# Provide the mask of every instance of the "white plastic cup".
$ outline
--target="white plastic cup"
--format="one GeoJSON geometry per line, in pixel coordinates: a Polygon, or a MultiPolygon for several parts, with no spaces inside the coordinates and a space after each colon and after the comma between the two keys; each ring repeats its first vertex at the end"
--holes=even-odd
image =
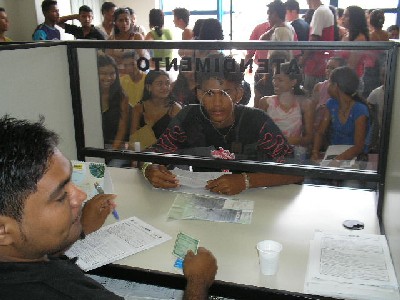
{"type": "Polygon", "coordinates": [[[279,261],[280,253],[282,249],[282,245],[275,241],[269,240],[265,240],[258,243],[257,246],[261,271],[263,275],[273,275],[277,272],[279,265],[279,261]]]}
{"type": "Polygon", "coordinates": [[[139,152],[141,151],[141,146],[140,142],[135,142],[134,145],[134,151],[139,152]]]}

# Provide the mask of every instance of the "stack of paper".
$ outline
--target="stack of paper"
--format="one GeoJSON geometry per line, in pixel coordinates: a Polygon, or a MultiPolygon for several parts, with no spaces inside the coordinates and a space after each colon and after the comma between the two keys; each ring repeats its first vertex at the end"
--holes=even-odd
{"type": "Polygon", "coordinates": [[[348,233],[350,234],[332,234],[317,232],[310,244],[309,263],[305,283],[304,292],[312,294],[349,299],[388,300],[400,299],[398,285],[385,236],[379,235],[348,233]]]}

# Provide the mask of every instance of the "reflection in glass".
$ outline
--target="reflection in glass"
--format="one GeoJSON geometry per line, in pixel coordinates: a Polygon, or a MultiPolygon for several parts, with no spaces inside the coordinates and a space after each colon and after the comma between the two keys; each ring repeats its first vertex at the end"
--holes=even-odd
{"type": "Polygon", "coordinates": [[[150,70],[145,79],[145,86],[142,99],[133,107],[133,115],[130,134],[129,144],[129,148],[135,150],[135,148],[145,149],[154,144],[167,127],[172,118],[181,110],[181,106],[172,99],[171,96],[170,81],[168,73],[162,70],[158,71],[154,70],[150,70]]]}
{"type": "MultiPolygon", "coordinates": [[[[173,50],[173,57],[166,62],[165,67],[151,63],[152,58],[139,57],[127,49],[127,53],[115,75],[120,71],[122,88],[129,100],[127,128],[122,139],[115,137],[120,136],[119,125],[123,110],[111,122],[108,116],[103,114],[103,125],[105,144],[112,148],[125,149],[128,144],[128,137],[147,124],[145,115],[164,116],[166,109],[171,120],[169,127],[166,121],[157,130],[156,139],[160,134],[164,140],[159,140],[152,150],[173,153],[189,153],[204,156],[210,156],[210,148],[215,149],[221,147],[234,153],[236,158],[266,161],[283,161],[291,163],[330,165],[323,158],[330,155],[331,146],[339,143],[332,140],[334,136],[330,122],[320,142],[317,159],[311,157],[316,135],[329,109],[327,103],[339,96],[329,91],[329,78],[333,70],[346,65],[356,73],[358,86],[356,91],[368,105],[366,116],[367,120],[362,155],[356,154],[352,157],[341,157],[338,152],[334,159],[347,161],[340,166],[376,170],[379,151],[383,111],[385,67],[386,52],[378,50],[369,51],[353,50],[318,50],[323,59],[317,69],[324,70],[324,75],[308,90],[304,90],[304,72],[301,51],[290,48],[295,57],[291,62],[279,53],[285,53],[288,49],[274,49],[270,58],[259,60],[257,66],[252,59],[246,61],[246,50],[231,50],[232,57],[225,57],[218,72],[236,73],[242,77],[240,86],[233,86],[224,78],[215,85],[201,87],[198,79],[213,71],[217,60],[221,57],[220,51],[211,50],[207,56],[198,57],[196,49],[188,49],[189,56],[179,57],[177,48],[173,50]],[[140,111],[132,108],[143,98],[138,96],[151,89],[152,84],[145,83],[146,74],[154,70],[165,71],[169,78],[168,99],[163,105],[163,114],[153,107],[146,108],[151,102],[142,101],[142,123],[133,122],[135,112],[140,111]],[[273,155],[260,151],[261,136],[256,139],[253,133],[258,130],[257,134],[270,134],[268,130],[264,132],[258,126],[259,116],[252,118],[253,112],[246,118],[240,119],[242,110],[247,113],[248,109],[240,105],[260,108],[275,121],[278,132],[283,131],[285,138],[278,143],[282,149],[273,155]],[[212,109],[208,105],[217,101],[232,103],[230,118],[222,108],[212,109]],[[183,107],[182,112],[175,111],[171,114],[171,106],[164,105],[175,101],[183,107]],[[287,145],[299,146],[285,154],[280,151],[287,145]],[[274,107],[283,114],[278,118],[269,110],[274,107]],[[189,115],[190,106],[197,107],[197,115],[189,115]],[[190,125],[188,131],[180,131],[182,125],[190,125]],[[245,141],[241,141],[241,130],[244,130],[245,141]],[[293,133],[286,132],[288,127],[293,127],[293,133]],[[222,101],[229,96],[231,101],[222,101]],[[292,64],[290,73],[286,70],[292,64]],[[177,140],[171,144],[171,137],[177,140]],[[260,78],[256,82],[256,74],[260,78]],[[300,96],[298,92],[306,94],[300,96]]],[[[104,83],[101,78],[111,75],[100,73],[99,67],[102,112],[106,111],[104,83]]],[[[348,143],[355,144],[355,130],[353,130],[353,141],[348,143]]],[[[150,127],[159,121],[155,117],[150,127]]],[[[133,142],[130,149],[135,149],[133,142]]],[[[153,90],[152,95],[158,94],[153,90]]]]}
{"type": "Polygon", "coordinates": [[[334,153],[332,153],[333,157],[329,158],[326,155],[324,159],[329,159],[328,165],[333,166],[340,166],[342,161],[350,161],[359,156],[368,154],[370,140],[370,117],[368,107],[362,98],[358,95],[359,79],[355,71],[349,67],[339,67],[332,71],[328,83],[328,93],[330,97],[326,104],[326,109],[324,113],[323,119],[315,135],[311,159],[314,161],[319,161],[322,141],[328,135],[329,139],[327,152],[335,146],[349,146],[334,153]]]}
{"type": "Polygon", "coordinates": [[[105,148],[120,149],[124,149],[124,144],[127,140],[128,134],[129,118],[130,112],[128,100],[121,86],[118,69],[115,60],[110,56],[103,54],[98,54],[98,70],[100,94],[100,101],[102,116],[102,123],[104,142],[105,148]]]}
{"type": "Polygon", "coordinates": [[[263,97],[259,100],[258,107],[266,112],[278,126],[290,144],[294,146],[296,157],[296,162],[303,163],[308,155],[308,150],[312,144],[313,140],[314,106],[309,97],[307,97],[304,91],[301,87],[302,80],[302,76],[296,60],[294,59],[289,63],[284,63],[280,64],[280,70],[275,70],[272,81],[275,95],[263,97]]]}
{"type": "Polygon", "coordinates": [[[226,57],[222,54],[214,54],[206,57],[204,62],[207,67],[203,70],[196,72],[196,82],[198,86],[197,95],[200,105],[186,106],[169,125],[167,129],[160,137],[156,144],[149,149],[160,152],[194,154],[196,155],[211,156],[213,150],[222,148],[235,154],[235,158],[248,158],[260,160],[267,160],[281,162],[288,156],[292,156],[292,150],[279,129],[266,114],[261,111],[248,107],[238,105],[244,94],[243,83],[243,74],[238,63],[230,57],[226,57]]]}

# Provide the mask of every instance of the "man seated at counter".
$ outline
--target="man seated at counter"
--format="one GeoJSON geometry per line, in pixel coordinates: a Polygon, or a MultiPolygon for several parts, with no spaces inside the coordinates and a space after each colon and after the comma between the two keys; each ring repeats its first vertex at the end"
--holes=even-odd
{"type": "MultiPolygon", "coordinates": [[[[243,79],[243,73],[233,58],[224,56],[220,54],[214,54],[207,57],[204,64],[209,66],[208,70],[196,70],[197,96],[200,104],[187,106],[180,111],[154,145],[147,150],[157,152],[202,155],[209,156],[212,150],[222,148],[234,154],[236,159],[253,159],[266,161],[283,162],[289,157],[293,157],[293,151],[282,133],[272,120],[263,111],[238,104],[243,95],[242,83],[243,79]]],[[[302,177],[286,175],[263,173],[243,173],[239,174],[226,174],[214,180],[209,181],[205,188],[216,193],[231,195],[239,193],[249,188],[271,186],[300,182],[302,177]]],[[[166,166],[144,163],[141,171],[153,186],[163,188],[174,188],[179,186],[179,182],[176,177],[166,166]]]]}
{"type": "MultiPolygon", "coordinates": [[[[40,121],[35,123],[6,117],[0,118],[0,292],[0,299],[124,299],[107,290],[101,285],[87,276],[75,263],[75,259],[69,259],[61,254],[77,240],[98,229],[102,226],[107,216],[115,206],[114,199],[115,195],[98,195],[81,207],[87,195],[71,182],[72,167],[70,162],[57,148],[58,138],[55,133],[46,129],[40,121]]],[[[184,274],[187,279],[187,286],[184,299],[207,299],[207,292],[215,277],[217,269],[216,260],[209,250],[201,248],[196,256],[190,252],[186,256],[184,262],[184,274]]]]}

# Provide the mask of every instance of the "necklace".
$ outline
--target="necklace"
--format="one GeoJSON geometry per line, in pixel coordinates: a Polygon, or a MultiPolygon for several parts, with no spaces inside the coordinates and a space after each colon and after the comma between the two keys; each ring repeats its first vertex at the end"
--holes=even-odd
{"type": "Polygon", "coordinates": [[[235,126],[235,119],[233,123],[231,126],[230,126],[226,134],[222,134],[214,125],[210,120],[210,123],[214,129],[223,139],[226,145],[227,143],[227,139],[226,139],[229,134],[234,126],[235,126]]]}
{"type": "Polygon", "coordinates": [[[344,109],[340,109],[339,107],[339,114],[344,118],[346,118],[350,111],[352,106],[352,104],[347,105],[344,109]]]}

